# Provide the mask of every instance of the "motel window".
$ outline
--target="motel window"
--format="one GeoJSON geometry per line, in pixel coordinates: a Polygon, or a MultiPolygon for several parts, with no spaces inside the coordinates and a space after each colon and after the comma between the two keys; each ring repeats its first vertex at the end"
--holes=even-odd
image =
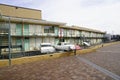
{"type": "Polygon", "coordinates": [[[49,33],[49,26],[45,26],[44,29],[44,33],[49,33]]]}
{"type": "Polygon", "coordinates": [[[72,35],[72,30],[69,30],[69,35],[72,35]]]}
{"type": "Polygon", "coordinates": [[[54,26],[45,26],[44,29],[44,33],[54,33],[54,26]]]}
{"type": "Polygon", "coordinates": [[[72,30],[72,35],[75,35],[75,30],[72,30]]]}

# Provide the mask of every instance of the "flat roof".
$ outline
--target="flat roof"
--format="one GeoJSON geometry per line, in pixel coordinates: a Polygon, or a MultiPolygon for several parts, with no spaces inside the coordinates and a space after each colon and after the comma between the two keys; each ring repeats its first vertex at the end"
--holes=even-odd
{"type": "Polygon", "coordinates": [[[58,22],[48,21],[44,20],[32,19],[20,18],[16,17],[2,16],[1,15],[0,21],[9,21],[9,17],[10,18],[10,22],[21,23],[21,22],[26,23],[35,24],[48,25],[56,25],[60,27],[61,28],[71,29],[85,31],[98,33],[104,33],[102,34],[106,33],[99,30],[92,29],[84,27],[76,26],[66,26],[66,23],[58,22]]]}
{"type": "Polygon", "coordinates": [[[4,4],[0,3],[0,5],[8,6],[13,7],[26,9],[32,10],[41,11],[41,10],[30,8],[23,7],[17,6],[6,4],[4,4]]]}
{"type": "Polygon", "coordinates": [[[77,26],[61,26],[61,28],[73,29],[78,30],[91,32],[101,33],[105,33],[105,32],[98,30],[89,28],[77,26]]]}
{"type": "Polygon", "coordinates": [[[44,20],[40,19],[42,20],[38,19],[28,19],[24,18],[14,17],[4,16],[2,15],[0,19],[2,21],[9,21],[10,18],[10,22],[20,23],[21,22],[26,23],[35,24],[48,25],[59,25],[57,26],[61,25],[62,25],[62,26],[66,24],[67,23],[58,22],[48,21],[44,20]]]}

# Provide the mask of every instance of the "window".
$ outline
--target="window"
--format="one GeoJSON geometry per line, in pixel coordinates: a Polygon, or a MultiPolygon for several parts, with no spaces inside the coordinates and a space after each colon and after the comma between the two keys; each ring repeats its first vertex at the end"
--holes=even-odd
{"type": "Polygon", "coordinates": [[[51,26],[49,32],[50,33],[54,33],[54,28],[55,27],[51,26]]]}
{"type": "Polygon", "coordinates": [[[53,45],[49,45],[45,44],[47,45],[41,45],[41,47],[51,47],[53,45]]]}
{"type": "Polygon", "coordinates": [[[71,34],[72,36],[72,30],[68,30],[70,36],[71,34]]]}
{"type": "Polygon", "coordinates": [[[75,30],[72,30],[72,35],[75,35],[75,30]]]}
{"type": "Polygon", "coordinates": [[[54,33],[54,26],[45,26],[44,29],[44,33],[54,33]]]}

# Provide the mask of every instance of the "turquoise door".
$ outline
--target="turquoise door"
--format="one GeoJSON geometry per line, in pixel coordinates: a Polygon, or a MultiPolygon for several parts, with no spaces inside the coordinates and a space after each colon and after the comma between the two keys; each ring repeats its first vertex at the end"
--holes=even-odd
{"type": "Polygon", "coordinates": [[[66,38],[67,35],[67,31],[68,30],[64,29],[63,33],[66,38]]]}
{"type": "Polygon", "coordinates": [[[25,35],[29,35],[29,25],[28,24],[24,24],[24,29],[23,34],[25,35]]]}
{"type": "Polygon", "coordinates": [[[55,36],[58,36],[59,32],[59,28],[57,27],[55,27],[55,36]]]}
{"type": "Polygon", "coordinates": [[[59,39],[55,38],[55,44],[57,45],[59,43],[59,39]]]}
{"type": "Polygon", "coordinates": [[[22,35],[22,24],[16,24],[16,35],[22,35]]]}
{"type": "MultiPolygon", "coordinates": [[[[22,45],[22,40],[20,39],[16,39],[16,45],[22,45]]],[[[20,48],[17,48],[17,50],[20,50],[20,48]]]]}
{"type": "Polygon", "coordinates": [[[27,51],[29,50],[29,39],[25,39],[24,42],[24,50],[27,51]]]}
{"type": "Polygon", "coordinates": [[[17,45],[21,45],[22,43],[21,39],[17,39],[16,42],[17,45]]]}

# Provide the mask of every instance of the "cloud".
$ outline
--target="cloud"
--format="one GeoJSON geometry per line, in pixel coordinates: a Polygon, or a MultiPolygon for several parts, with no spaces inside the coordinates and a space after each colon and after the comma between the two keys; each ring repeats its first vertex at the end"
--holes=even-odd
{"type": "Polygon", "coordinates": [[[120,26],[119,20],[120,22],[120,15],[119,17],[120,12],[119,10],[120,6],[120,3],[116,1],[118,0],[113,1],[113,0],[108,1],[104,1],[99,4],[100,3],[96,2],[95,2],[93,7],[93,5],[89,5],[89,8],[87,4],[86,7],[82,5],[80,5],[82,0],[81,1],[79,0],[72,0],[68,2],[70,3],[66,3],[69,1],[60,0],[62,1],[58,1],[48,4],[49,2],[44,6],[43,13],[43,18],[46,18],[47,20],[62,21],[67,23],[71,25],[75,25],[84,26],[89,28],[93,28],[102,30],[103,31],[108,31],[106,32],[111,33],[113,30],[116,34],[119,33],[120,35],[120,32],[117,30],[120,30],[119,26],[120,26]],[[49,7],[47,10],[46,6],[50,6],[49,7]],[[95,4],[96,3],[98,4],[95,4]]]}
{"type": "Polygon", "coordinates": [[[81,4],[84,8],[85,7],[98,6],[102,6],[106,5],[120,2],[119,0],[81,0],[81,4]]]}
{"type": "Polygon", "coordinates": [[[82,0],[81,2],[81,6],[85,7],[96,6],[101,5],[106,2],[104,1],[106,0],[82,0]]]}

